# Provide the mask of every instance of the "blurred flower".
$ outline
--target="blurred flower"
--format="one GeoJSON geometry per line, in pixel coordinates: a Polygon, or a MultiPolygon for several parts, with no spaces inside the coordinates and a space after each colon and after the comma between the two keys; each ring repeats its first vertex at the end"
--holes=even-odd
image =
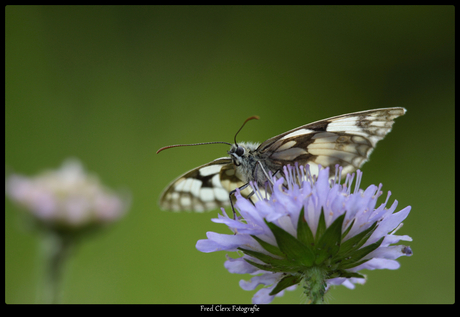
{"type": "Polygon", "coordinates": [[[34,177],[29,177],[13,174],[8,176],[6,180],[6,193],[12,200],[23,207],[42,224],[55,229],[64,230],[78,230],[95,225],[100,225],[112,222],[120,218],[127,211],[128,200],[114,193],[100,183],[97,177],[86,173],[79,161],[74,159],[65,161],[60,169],[46,171],[34,177]]]}
{"type": "Polygon", "coordinates": [[[253,290],[260,284],[266,286],[255,293],[252,303],[270,303],[275,296],[282,296],[285,290],[293,290],[300,283],[310,303],[323,303],[325,291],[332,285],[342,285],[353,289],[355,283],[365,283],[365,276],[357,272],[363,269],[398,269],[400,264],[394,260],[399,257],[413,255],[409,246],[393,245],[401,240],[412,241],[408,235],[400,236],[394,234],[411,211],[409,206],[396,213],[397,200],[386,210],[389,195],[384,203],[376,208],[377,198],[382,195],[381,186],[370,185],[366,190],[359,189],[362,173],[357,170],[357,178],[353,191],[352,186],[354,175],[347,175],[344,184],[340,184],[340,175],[329,181],[329,168],[320,170],[318,176],[311,176],[308,165],[305,170],[302,166],[285,168],[286,179],[273,179],[272,194],[267,200],[255,184],[251,184],[259,200],[254,204],[237,192],[236,207],[241,215],[240,219],[229,218],[224,210],[214,222],[226,224],[234,234],[230,235],[208,232],[207,239],[198,241],[196,247],[201,252],[228,251],[239,251],[243,253],[242,257],[234,259],[228,257],[225,266],[231,273],[248,274],[256,275],[249,281],[240,280],[240,286],[245,290],[253,290]]]}
{"type": "Polygon", "coordinates": [[[20,175],[12,174],[7,177],[5,182],[6,194],[16,203],[23,207],[34,221],[41,233],[40,245],[45,264],[45,270],[42,284],[38,292],[38,301],[45,303],[58,303],[60,299],[60,284],[65,262],[73,250],[75,245],[79,238],[85,236],[88,232],[115,221],[125,214],[129,204],[129,199],[113,192],[101,184],[96,176],[86,173],[79,161],[74,159],[65,161],[60,169],[47,171],[31,178],[20,175]]]}

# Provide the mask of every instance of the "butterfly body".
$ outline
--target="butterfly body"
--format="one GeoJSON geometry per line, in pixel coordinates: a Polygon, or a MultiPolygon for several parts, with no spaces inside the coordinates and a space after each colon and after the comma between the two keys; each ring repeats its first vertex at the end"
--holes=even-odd
{"type": "Polygon", "coordinates": [[[273,175],[279,167],[283,167],[268,159],[266,152],[264,153],[257,150],[260,144],[254,143],[250,143],[242,142],[237,145],[233,145],[228,154],[230,155],[235,170],[235,174],[247,183],[251,181],[256,181],[259,185],[263,185],[267,179],[268,171],[269,169],[273,175]]]}
{"type": "Polygon", "coordinates": [[[233,144],[228,152],[229,157],[223,157],[189,171],[172,182],[165,190],[160,199],[160,205],[163,209],[177,211],[205,211],[230,205],[229,193],[240,187],[244,196],[249,196],[252,191],[247,185],[251,180],[263,188],[269,174],[283,176],[283,166],[290,164],[304,165],[309,164],[312,174],[317,174],[319,165],[330,168],[330,176],[334,175],[337,164],[343,168],[342,173],[351,173],[362,166],[368,159],[377,142],[390,132],[395,119],[405,113],[405,108],[383,108],[342,115],[304,125],[269,139],[262,143],[243,143],[233,144]]]}

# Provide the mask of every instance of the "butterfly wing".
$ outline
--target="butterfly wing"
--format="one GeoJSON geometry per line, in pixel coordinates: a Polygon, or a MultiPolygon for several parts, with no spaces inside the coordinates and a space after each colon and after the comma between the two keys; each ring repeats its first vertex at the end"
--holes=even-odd
{"type": "MultiPolygon", "coordinates": [[[[191,170],[173,181],[165,190],[162,194],[160,200],[160,207],[165,210],[180,211],[191,211],[202,212],[230,205],[229,196],[229,191],[246,184],[235,171],[231,158],[223,157],[191,170]]],[[[248,188],[243,191],[246,196],[250,193],[250,189],[248,188]]]]}
{"type": "Polygon", "coordinates": [[[267,140],[260,145],[257,150],[269,160],[275,166],[294,165],[295,161],[302,165],[309,164],[313,174],[320,164],[323,167],[330,167],[331,176],[335,175],[335,165],[337,164],[343,167],[343,174],[351,173],[362,166],[368,159],[376,144],[390,132],[395,119],[407,111],[403,108],[383,108],[342,115],[304,125],[267,140]]]}

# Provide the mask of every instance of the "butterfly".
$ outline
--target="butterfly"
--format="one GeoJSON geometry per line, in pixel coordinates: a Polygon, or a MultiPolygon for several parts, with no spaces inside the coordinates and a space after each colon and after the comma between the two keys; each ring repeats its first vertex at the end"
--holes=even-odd
{"type": "Polygon", "coordinates": [[[160,207],[165,210],[178,211],[190,211],[201,212],[231,205],[234,212],[232,200],[232,195],[239,187],[243,196],[250,197],[253,192],[249,185],[251,181],[255,182],[262,188],[271,175],[283,176],[283,166],[290,164],[292,166],[309,164],[312,175],[317,175],[320,166],[329,167],[331,177],[335,175],[337,164],[342,167],[342,174],[351,173],[358,169],[367,161],[377,142],[383,139],[391,130],[395,118],[405,114],[406,109],[399,107],[369,110],[341,115],[307,124],[273,137],[260,144],[256,143],[236,143],[236,136],[246,122],[259,117],[249,117],[235,135],[234,144],[223,142],[209,142],[205,143],[173,145],[161,148],[157,152],[173,147],[195,145],[219,143],[227,144],[231,146],[227,157],[222,157],[201,166],[195,168],[180,176],[167,186],[160,198],[160,207]]]}

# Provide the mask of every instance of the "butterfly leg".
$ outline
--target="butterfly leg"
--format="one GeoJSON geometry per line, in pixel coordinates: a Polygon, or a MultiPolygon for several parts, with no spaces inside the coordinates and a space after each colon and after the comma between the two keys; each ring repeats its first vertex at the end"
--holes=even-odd
{"type": "Polygon", "coordinates": [[[273,177],[277,177],[275,176],[282,170],[279,169],[277,170],[276,171],[273,175],[273,177]]]}
{"type": "MultiPolygon", "coordinates": [[[[233,189],[235,190],[230,191],[229,196],[230,201],[232,210],[233,212],[233,219],[236,220],[236,211],[235,211],[232,199],[232,194],[234,197],[234,193],[235,195],[237,189],[233,189]]],[[[238,188],[240,191],[246,189],[249,185],[249,183],[246,183],[238,188]]],[[[254,192],[253,192],[248,195],[248,198],[254,194],[254,192]]]]}
{"type": "MultiPolygon", "coordinates": [[[[274,184],[272,178],[266,171],[263,166],[261,162],[259,161],[258,161],[254,170],[254,178],[257,179],[256,174],[257,176],[257,169],[258,169],[260,165],[260,167],[266,178],[273,186],[274,184]]],[[[272,176],[276,175],[277,172],[272,176]]]]}

